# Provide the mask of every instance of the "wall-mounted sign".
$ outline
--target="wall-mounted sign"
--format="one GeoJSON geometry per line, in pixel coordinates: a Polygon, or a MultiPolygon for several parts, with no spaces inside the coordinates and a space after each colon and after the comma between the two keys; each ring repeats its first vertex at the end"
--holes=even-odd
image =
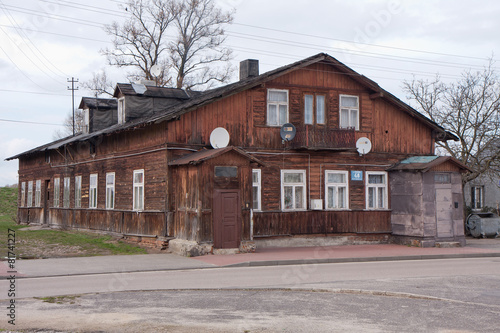
{"type": "Polygon", "coordinates": [[[363,179],[363,171],[351,171],[351,180],[354,181],[362,181],[363,179]]]}

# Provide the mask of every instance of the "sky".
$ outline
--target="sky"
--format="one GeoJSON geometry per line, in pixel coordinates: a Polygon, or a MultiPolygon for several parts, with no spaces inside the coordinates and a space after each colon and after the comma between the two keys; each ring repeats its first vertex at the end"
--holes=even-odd
{"type": "MultiPolygon", "coordinates": [[[[234,11],[234,23],[226,27],[227,40],[225,44],[233,50],[233,64],[236,68],[241,60],[258,59],[262,73],[322,52],[329,54],[359,73],[365,75],[402,100],[411,104],[402,88],[402,84],[415,78],[432,80],[438,75],[446,82],[458,81],[464,71],[479,71],[488,65],[489,59],[498,60],[500,52],[500,2],[496,0],[478,0],[474,2],[460,0],[297,0],[215,0],[222,9],[234,11]]],[[[93,95],[81,87],[81,83],[90,80],[94,74],[105,69],[112,82],[127,82],[125,69],[110,68],[100,50],[112,47],[112,38],[103,31],[104,26],[114,21],[123,22],[128,15],[122,6],[125,0],[0,0],[0,187],[17,183],[18,160],[5,161],[6,158],[52,141],[56,132],[72,109],[71,79],[76,80],[75,105],[79,105],[81,97],[93,95]]],[[[495,62],[494,67],[500,71],[500,65],[495,62]]],[[[236,71],[233,81],[238,80],[236,71]]]]}

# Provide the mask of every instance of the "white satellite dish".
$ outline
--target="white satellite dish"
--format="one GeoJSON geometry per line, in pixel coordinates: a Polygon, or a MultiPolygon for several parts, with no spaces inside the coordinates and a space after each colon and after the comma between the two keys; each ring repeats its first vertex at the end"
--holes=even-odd
{"type": "Polygon", "coordinates": [[[150,70],[150,72],[153,76],[157,77],[161,74],[161,70],[162,70],[160,66],[158,65],[153,65],[150,70]]]}
{"type": "Polygon", "coordinates": [[[215,149],[224,148],[228,146],[230,139],[229,133],[226,129],[222,127],[218,127],[211,132],[210,139],[211,146],[215,149]]]}
{"type": "Polygon", "coordinates": [[[366,137],[362,137],[357,140],[356,145],[357,150],[360,155],[364,155],[369,153],[371,151],[372,145],[371,141],[367,138],[366,137]]]}

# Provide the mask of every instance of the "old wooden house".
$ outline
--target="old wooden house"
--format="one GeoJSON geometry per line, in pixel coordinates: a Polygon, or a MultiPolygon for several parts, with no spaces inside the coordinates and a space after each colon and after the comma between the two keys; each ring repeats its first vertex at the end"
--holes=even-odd
{"type": "MultiPolygon", "coordinates": [[[[260,75],[257,60],[245,60],[240,65],[240,81],[201,93],[141,84],[118,84],[115,92],[116,120],[103,126],[96,123],[100,118],[113,119],[113,112],[99,111],[104,117],[88,117],[89,125],[87,132],[50,143],[12,157],[19,160],[19,222],[109,231],[140,238],[194,244],[210,248],[237,248],[253,244],[303,244],[304,240],[326,242],[342,237],[351,241],[388,241],[390,237],[429,246],[441,241],[464,242],[463,230],[455,225],[462,217],[462,202],[456,176],[467,168],[448,159],[432,164],[438,182],[424,181],[434,201],[451,200],[449,205],[440,205],[447,212],[420,214],[427,206],[422,199],[423,187],[414,185],[405,205],[399,196],[416,174],[429,171],[401,167],[402,163],[412,157],[434,156],[435,141],[458,139],[373,82],[326,54],[319,54],[260,75]],[[444,182],[453,187],[453,198],[433,184],[444,182]],[[289,130],[295,133],[290,138],[281,134],[289,130]],[[451,232],[438,232],[448,224],[451,232]],[[392,209],[396,201],[397,212],[392,209]]],[[[97,114],[88,99],[89,114],[97,114]]]]}

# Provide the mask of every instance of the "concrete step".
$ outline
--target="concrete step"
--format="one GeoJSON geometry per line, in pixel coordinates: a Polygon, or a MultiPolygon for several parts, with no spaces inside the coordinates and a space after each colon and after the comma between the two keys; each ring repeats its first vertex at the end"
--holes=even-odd
{"type": "Polygon", "coordinates": [[[460,243],[458,242],[436,242],[435,247],[442,248],[450,248],[461,247],[460,243]]]}

